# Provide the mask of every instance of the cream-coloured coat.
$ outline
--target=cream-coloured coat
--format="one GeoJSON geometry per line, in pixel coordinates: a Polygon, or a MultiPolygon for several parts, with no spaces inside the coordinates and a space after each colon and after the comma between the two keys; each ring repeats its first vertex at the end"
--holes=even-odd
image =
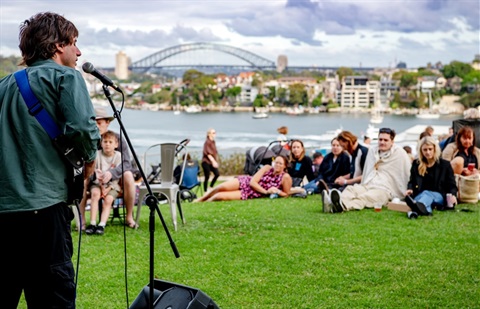
{"type": "Polygon", "coordinates": [[[367,155],[361,184],[369,188],[375,188],[387,191],[391,196],[391,198],[403,198],[406,190],[410,175],[411,161],[404,149],[394,144],[389,152],[379,155],[378,146],[371,147],[367,155]]]}

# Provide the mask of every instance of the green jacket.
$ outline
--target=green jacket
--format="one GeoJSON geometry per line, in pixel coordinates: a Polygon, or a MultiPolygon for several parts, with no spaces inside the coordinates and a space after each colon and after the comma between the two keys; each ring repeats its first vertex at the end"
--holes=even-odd
{"type": "MultiPolygon", "coordinates": [[[[28,113],[28,109],[19,91],[13,73],[0,80],[0,213],[36,210],[48,207],[67,200],[67,186],[65,181],[67,176],[67,167],[45,131],[35,118],[28,113]]],[[[97,145],[100,138],[95,119],[95,115],[85,82],[78,70],[56,64],[53,60],[41,60],[26,69],[30,85],[32,90],[60,128],[72,141],[75,147],[87,162],[93,161],[96,155],[97,145]]]]}

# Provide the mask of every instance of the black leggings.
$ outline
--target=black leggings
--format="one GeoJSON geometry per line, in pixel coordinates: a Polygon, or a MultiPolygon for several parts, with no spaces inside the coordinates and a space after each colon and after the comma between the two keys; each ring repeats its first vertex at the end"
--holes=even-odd
{"type": "Polygon", "coordinates": [[[214,176],[210,184],[210,187],[213,187],[215,183],[219,176],[219,172],[218,168],[214,168],[212,165],[205,162],[202,162],[202,166],[204,173],[205,180],[204,181],[204,189],[205,193],[207,191],[209,176],[210,178],[210,172],[213,172],[214,176]]]}

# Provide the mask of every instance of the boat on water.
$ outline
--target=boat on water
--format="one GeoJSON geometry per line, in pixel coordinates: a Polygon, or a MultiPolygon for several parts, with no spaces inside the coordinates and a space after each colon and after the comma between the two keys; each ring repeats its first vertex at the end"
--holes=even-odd
{"type": "Polygon", "coordinates": [[[269,114],[264,112],[258,112],[260,113],[256,113],[253,115],[252,116],[253,119],[262,119],[269,118],[269,114]]]}
{"type": "Polygon", "coordinates": [[[174,115],[180,115],[181,113],[181,107],[179,103],[178,102],[178,96],[177,99],[177,103],[175,107],[174,108],[174,115]]]}
{"type": "Polygon", "coordinates": [[[382,114],[377,110],[378,111],[374,111],[371,116],[370,121],[371,124],[380,124],[382,123],[384,118],[382,114]]]}
{"type": "Polygon", "coordinates": [[[370,123],[367,128],[365,132],[364,137],[366,136],[370,138],[373,142],[374,141],[378,140],[379,128],[375,127],[374,125],[370,123]]]}
{"type": "Polygon", "coordinates": [[[189,106],[185,108],[185,112],[190,113],[199,113],[203,110],[202,109],[200,105],[189,105],[189,106]]]}
{"type": "Polygon", "coordinates": [[[380,124],[382,123],[384,118],[381,112],[381,104],[380,100],[377,100],[374,105],[371,111],[371,115],[370,122],[372,124],[380,124]]]}
{"type": "Polygon", "coordinates": [[[437,119],[441,116],[440,115],[439,113],[435,113],[428,111],[424,112],[422,112],[416,115],[417,118],[422,119],[437,119]]]}
{"type": "Polygon", "coordinates": [[[428,94],[429,109],[420,111],[419,112],[416,116],[417,118],[422,119],[437,119],[441,116],[440,115],[439,113],[434,111],[432,107],[432,104],[431,91],[429,91],[428,94]]]}
{"type": "Polygon", "coordinates": [[[297,106],[293,107],[290,107],[285,110],[286,114],[291,115],[299,115],[304,114],[305,110],[304,110],[303,106],[297,106]]]}

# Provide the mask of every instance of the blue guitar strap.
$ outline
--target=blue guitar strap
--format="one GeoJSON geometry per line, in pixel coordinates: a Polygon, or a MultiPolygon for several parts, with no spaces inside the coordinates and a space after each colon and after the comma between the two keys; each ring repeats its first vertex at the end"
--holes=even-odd
{"type": "Polygon", "coordinates": [[[35,117],[40,124],[44,129],[52,140],[54,140],[62,134],[58,126],[54,121],[50,115],[37,98],[31,89],[28,79],[27,74],[25,69],[14,73],[15,78],[21,94],[28,108],[29,114],[35,117]]]}

